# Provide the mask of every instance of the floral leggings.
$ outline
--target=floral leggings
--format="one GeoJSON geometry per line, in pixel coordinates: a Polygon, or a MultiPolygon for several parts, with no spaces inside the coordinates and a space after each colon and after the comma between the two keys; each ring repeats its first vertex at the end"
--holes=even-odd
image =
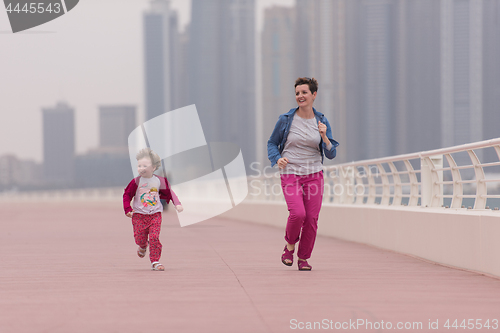
{"type": "Polygon", "coordinates": [[[133,214],[132,219],[133,228],[134,232],[134,236],[136,244],[142,248],[146,248],[148,244],[148,234],[149,236],[150,254],[150,258],[151,262],[159,261],[161,254],[162,249],[162,245],[159,240],[159,236],[161,228],[162,216],[160,212],[150,215],[135,213],[133,214]]]}

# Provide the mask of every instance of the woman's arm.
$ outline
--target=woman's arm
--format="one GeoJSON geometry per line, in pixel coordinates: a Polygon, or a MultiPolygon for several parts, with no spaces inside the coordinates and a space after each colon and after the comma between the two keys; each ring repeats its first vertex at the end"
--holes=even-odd
{"type": "Polygon", "coordinates": [[[270,137],[270,138],[267,143],[268,157],[270,161],[272,166],[274,166],[281,157],[278,147],[282,140],[284,133],[283,134],[282,124],[284,120],[283,121],[283,116],[280,116],[270,137]]]}
{"type": "Polygon", "coordinates": [[[335,158],[336,154],[336,148],[339,144],[337,141],[332,138],[332,132],[331,127],[326,117],[323,117],[324,123],[325,126],[326,124],[326,130],[324,134],[325,138],[324,139],[322,134],[323,144],[322,142],[323,150],[325,155],[328,159],[332,159],[335,158]],[[328,147],[330,144],[331,144],[331,146],[329,150],[328,147]]]}

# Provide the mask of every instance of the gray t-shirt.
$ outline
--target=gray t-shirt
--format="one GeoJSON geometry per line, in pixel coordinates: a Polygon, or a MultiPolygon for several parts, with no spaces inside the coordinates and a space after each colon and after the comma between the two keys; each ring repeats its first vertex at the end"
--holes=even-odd
{"type": "Polygon", "coordinates": [[[318,123],[315,117],[310,119],[304,119],[295,114],[293,119],[284,149],[281,156],[289,159],[287,166],[283,169],[280,169],[282,174],[288,174],[305,175],[315,173],[322,170],[321,155],[319,145],[321,141],[321,137],[318,128],[318,123]]]}

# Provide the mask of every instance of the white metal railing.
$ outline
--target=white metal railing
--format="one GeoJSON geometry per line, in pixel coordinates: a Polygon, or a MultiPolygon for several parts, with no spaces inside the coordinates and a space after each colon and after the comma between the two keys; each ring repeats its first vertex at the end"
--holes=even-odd
{"type": "MultiPolygon", "coordinates": [[[[360,161],[324,167],[325,185],[323,200],[325,204],[344,204],[363,205],[378,204],[388,206],[397,206],[404,205],[411,206],[483,209],[488,208],[488,199],[493,207],[500,207],[500,170],[496,174],[487,170],[500,169],[500,138],[440,149],[396,156],[360,161]],[[494,158],[495,162],[481,163],[480,157],[488,154],[494,158]]],[[[8,193],[0,193],[0,201],[21,199],[54,200],[79,200],[83,198],[101,200],[119,200],[123,192],[123,188],[111,188],[107,189],[81,189],[69,190],[8,193]]],[[[282,193],[279,173],[275,167],[271,174],[230,179],[231,190],[244,189],[248,184],[249,195],[246,199],[271,202],[284,202],[284,197],[282,193]]],[[[221,198],[209,191],[217,185],[210,181],[205,183],[197,182],[195,187],[185,189],[184,196],[214,201],[221,198]]]]}
{"type": "MultiPolygon", "coordinates": [[[[361,205],[366,204],[422,206],[427,207],[439,207],[485,209],[489,198],[493,206],[500,206],[500,173],[486,172],[496,167],[500,170],[500,138],[473,143],[422,152],[341,164],[325,167],[325,182],[324,203],[361,205]],[[496,162],[481,163],[479,156],[487,155],[495,158],[496,162]],[[467,207],[463,205],[468,201],[467,207]]],[[[279,177],[276,173],[269,176],[250,179],[250,198],[255,200],[276,201],[283,201],[279,177]]]]}

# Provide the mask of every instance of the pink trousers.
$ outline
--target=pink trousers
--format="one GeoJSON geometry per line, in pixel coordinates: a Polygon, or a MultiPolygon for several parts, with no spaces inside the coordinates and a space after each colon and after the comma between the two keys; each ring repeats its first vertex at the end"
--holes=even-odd
{"type": "Polygon", "coordinates": [[[301,259],[309,259],[313,250],[317,232],[319,212],[321,208],[324,186],[323,172],[321,171],[316,173],[302,176],[293,174],[285,174],[281,175],[281,184],[289,212],[289,215],[286,227],[285,239],[290,245],[299,242],[297,255],[301,259]]]}
{"type": "Polygon", "coordinates": [[[133,228],[134,232],[134,236],[136,244],[142,248],[146,248],[148,244],[148,239],[149,237],[150,257],[151,262],[159,261],[161,254],[162,249],[162,245],[159,240],[159,236],[161,228],[162,216],[160,212],[150,215],[135,213],[133,214],[132,219],[133,228]]]}

